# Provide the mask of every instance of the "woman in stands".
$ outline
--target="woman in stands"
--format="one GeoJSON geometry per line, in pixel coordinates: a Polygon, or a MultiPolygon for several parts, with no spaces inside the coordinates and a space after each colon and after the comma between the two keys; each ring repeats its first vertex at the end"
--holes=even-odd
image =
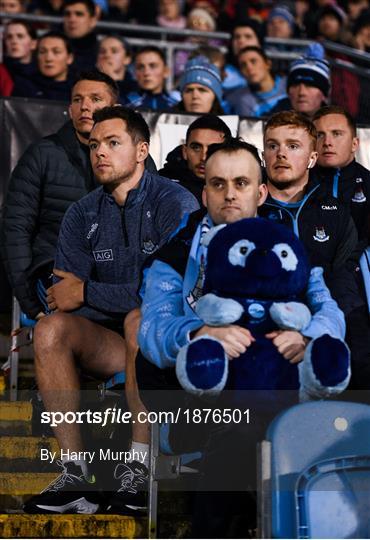
{"type": "Polygon", "coordinates": [[[286,79],[279,76],[274,77],[272,73],[272,68],[271,61],[260,47],[246,47],[239,52],[238,58],[240,70],[249,85],[245,88],[240,88],[227,95],[227,100],[230,106],[230,111],[235,114],[242,116],[246,116],[259,117],[268,115],[279,100],[286,97],[286,79]]]}
{"type": "Polygon", "coordinates": [[[210,63],[206,57],[199,56],[188,61],[183,74],[180,79],[179,86],[182,98],[179,104],[174,107],[174,111],[203,114],[211,113],[219,115],[224,113],[222,106],[222,83],[219,69],[214,65],[210,63]]]}
{"type": "Polygon", "coordinates": [[[73,61],[73,54],[68,40],[64,35],[57,32],[49,32],[40,38],[37,50],[37,59],[38,71],[31,79],[23,78],[19,80],[13,91],[13,96],[26,97],[64,101],[69,101],[72,84],[72,79],[70,71],[70,67],[73,61]]]}

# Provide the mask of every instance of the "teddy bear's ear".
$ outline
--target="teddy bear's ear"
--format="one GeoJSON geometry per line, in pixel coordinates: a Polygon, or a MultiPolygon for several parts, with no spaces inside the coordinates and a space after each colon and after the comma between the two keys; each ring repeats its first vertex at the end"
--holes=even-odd
{"type": "Polygon", "coordinates": [[[201,241],[201,244],[206,247],[208,247],[210,242],[213,238],[220,230],[226,226],[226,224],[221,224],[211,228],[203,237],[201,241]]]}

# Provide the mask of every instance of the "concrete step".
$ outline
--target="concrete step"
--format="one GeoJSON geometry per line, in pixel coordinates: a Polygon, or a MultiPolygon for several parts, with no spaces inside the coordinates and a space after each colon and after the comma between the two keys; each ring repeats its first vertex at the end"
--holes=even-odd
{"type": "Polygon", "coordinates": [[[4,495],[19,496],[38,494],[58,476],[58,472],[50,473],[27,473],[23,472],[17,473],[4,472],[0,474],[0,494],[4,495]]]}
{"type": "Polygon", "coordinates": [[[27,401],[15,401],[17,402],[2,401],[0,404],[0,422],[8,421],[27,422],[31,422],[32,416],[32,404],[27,401]]]}
{"type": "MultiPolygon", "coordinates": [[[[40,450],[43,448],[53,452],[59,452],[59,447],[55,438],[51,437],[22,437],[4,436],[0,438],[0,461],[20,459],[35,460],[40,464],[40,450]]],[[[13,465],[11,465],[13,471],[14,470],[13,465]]]]}
{"type": "Polygon", "coordinates": [[[32,404],[27,401],[20,401],[14,402],[4,401],[0,401],[0,436],[27,436],[32,434],[32,404]]]}
{"type": "Polygon", "coordinates": [[[116,538],[140,538],[147,537],[147,522],[146,518],[137,518],[125,516],[111,515],[72,515],[68,514],[60,515],[52,515],[0,514],[0,538],[116,538]]]}

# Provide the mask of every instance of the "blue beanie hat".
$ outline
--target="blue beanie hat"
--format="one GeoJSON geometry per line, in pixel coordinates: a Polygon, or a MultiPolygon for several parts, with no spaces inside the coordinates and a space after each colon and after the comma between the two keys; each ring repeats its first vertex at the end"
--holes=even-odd
{"type": "Polygon", "coordinates": [[[211,64],[205,56],[197,56],[186,63],[184,71],[180,79],[179,85],[181,93],[182,93],[186,85],[195,83],[206,87],[213,91],[213,92],[221,104],[222,98],[222,83],[219,69],[215,65],[211,64]]]}
{"type": "Polygon", "coordinates": [[[291,86],[303,83],[320,89],[327,98],[330,90],[330,72],[329,63],[324,59],[325,52],[321,44],[317,43],[312,43],[305,51],[305,56],[292,62],[289,72],[287,82],[287,89],[291,86]]]}
{"type": "Polygon", "coordinates": [[[295,22],[293,14],[290,11],[287,6],[285,6],[281,5],[281,6],[274,7],[270,12],[268,18],[268,22],[277,17],[284,18],[282,19],[286,20],[291,27],[292,29],[294,26],[294,22],[295,22]]]}

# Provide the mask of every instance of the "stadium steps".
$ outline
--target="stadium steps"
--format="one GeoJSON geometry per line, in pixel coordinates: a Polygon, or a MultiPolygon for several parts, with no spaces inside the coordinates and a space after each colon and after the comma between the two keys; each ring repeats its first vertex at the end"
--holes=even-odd
{"type": "Polygon", "coordinates": [[[145,520],[126,516],[110,515],[40,515],[0,514],[0,538],[7,538],[121,538],[141,538],[146,537],[146,527],[145,520]]]}
{"type": "MultiPolygon", "coordinates": [[[[0,538],[126,538],[147,537],[147,518],[97,514],[92,516],[74,515],[26,515],[21,511],[24,500],[43,490],[58,474],[58,467],[53,464],[41,462],[39,458],[40,448],[46,448],[51,451],[57,451],[58,447],[55,437],[32,436],[32,404],[28,401],[9,402],[0,400],[0,538]]],[[[168,490],[159,493],[159,537],[172,538],[189,538],[191,533],[191,496],[187,493],[172,490],[175,486],[169,483],[168,490]]]]}

